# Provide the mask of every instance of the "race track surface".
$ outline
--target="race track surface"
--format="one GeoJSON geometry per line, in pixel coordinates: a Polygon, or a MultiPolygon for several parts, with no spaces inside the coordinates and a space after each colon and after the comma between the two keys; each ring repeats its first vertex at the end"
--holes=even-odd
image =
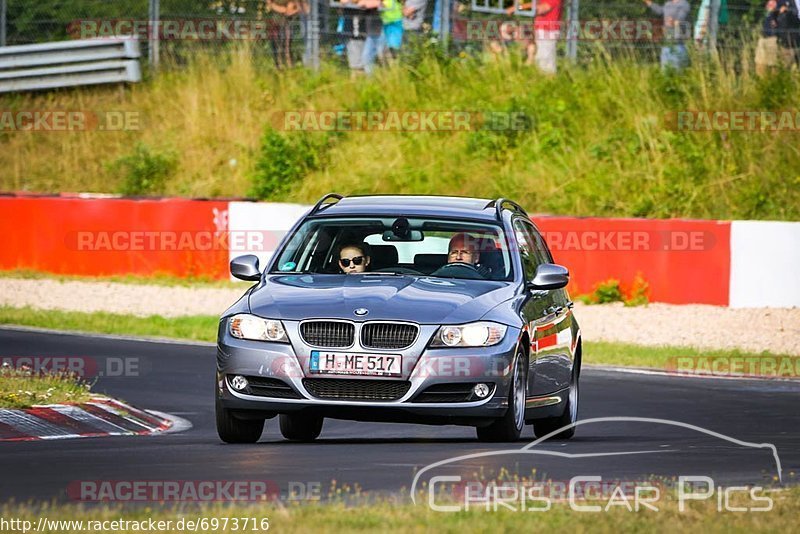
{"type": "MultiPolygon", "coordinates": [[[[100,377],[94,389],[143,408],[170,413],[191,421],[191,430],[162,436],[83,439],[0,444],[0,500],[67,500],[67,486],[81,480],[269,480],[285,491],[291,483],[318,483],[326,489],[334,478],[339,486],[356,484],[363,490],[395,493],[408,490],[417,471],[428,464],[456,456],[482,452],[520,449],[535,438],[527,426],[522,441],[513,445],[477,443],[473,427],[379,424],[326,420],[320,439],[312,444],[290,443],[280,436],[277,419],[268,420],[261,442],[253,445],[224,445],[217,437],[214,423],[213,392],[215,349],[210,347],[19,331],[0,329],[0,356],[82,356],[103,366],[107,358],[135,360],[139,376],[100,377]]],[[[582,379],[580,419],[630,416],[670,420],[690,424],[746,442],[774,444],[781,462],[783,483],[795,484],[800,470],[800,382],[706,379],[638,375],[585,368],[582,379]]],[[[771,482],[777,475],[776,462],[769,448],[753,448],[697,431],[665,424],[634,422],[613,422],[582,425],[574,439],[566,442],[552,441],[535,446],[536,450],[584,455],[629,452],[641,453],[575,457],[523,454],[470,458],[452,464],[432,474],[462,474],[466,477],[482,469],[489,473],[502,466],[522,473],[562,480],[575,475],[600,475],[606,480],[625,480],[651,476],[709,475],[719,484],[771,482]]],[[[586,354],[584,363],[591,363],[591,354],[586,354]]]]}

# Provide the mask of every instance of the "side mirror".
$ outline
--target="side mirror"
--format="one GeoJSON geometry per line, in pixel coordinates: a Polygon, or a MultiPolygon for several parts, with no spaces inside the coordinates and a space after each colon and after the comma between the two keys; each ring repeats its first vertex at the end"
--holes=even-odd
{"type": "Polygon", "coordinates": [[[533,280],[528,282],[527,288],[533,290],[544,290],[559,289],[565,287],[569,281],[569,272],[567,268],[560,265],[548,263],[545,263],[538,266],[533,280]]]}
{"type": "Polygon", "coordinates": [[[256,281],[260,280],[261,274],[259,267],[259,260],[257,256],[253,255],[244,255],[234,258],[230,263],[230,273],[236,278],[247,281],[256,281]]]}

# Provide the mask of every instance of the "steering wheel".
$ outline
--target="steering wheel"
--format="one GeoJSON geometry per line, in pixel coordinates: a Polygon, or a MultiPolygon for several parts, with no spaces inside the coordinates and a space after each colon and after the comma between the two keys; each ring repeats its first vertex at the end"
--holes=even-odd
{"type": "Polygon", "coordinates": [[[485,278],[473,264],[461,262],[453,262],[443,265],[431,274],[435,276],[444,276],[458,278],[465,278],[469,279],[480,278],[485,278]]]}

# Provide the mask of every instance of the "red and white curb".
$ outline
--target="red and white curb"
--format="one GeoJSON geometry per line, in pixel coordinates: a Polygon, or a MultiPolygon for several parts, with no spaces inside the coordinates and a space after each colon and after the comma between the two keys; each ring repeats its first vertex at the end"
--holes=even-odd
{"type": "Polygon", "coordinates": [[[97,396],[87,402],[76,404],[64,404],[40,405],[25,409],[0,409],[0,442],[9,441],[24,441],[47,440],[109,436],[146,435],[160,434],[172,431],[178,426],[183,426],[182,422],[166,414],[144,411],[117,400],[106,397],[97,396]]]}

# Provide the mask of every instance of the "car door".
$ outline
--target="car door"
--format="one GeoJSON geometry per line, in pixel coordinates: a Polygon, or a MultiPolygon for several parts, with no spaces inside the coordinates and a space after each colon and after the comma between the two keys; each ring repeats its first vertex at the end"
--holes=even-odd
{"type": "MultiPolygon", "coordinates": [[[[550,393],[569,387],[572,365],[572,335],[571,312],[566,293],[564,289],[553,290],[528,290],[528,296],[523,307],[523,315],[528,325],[531,339],[531,366],[529,370],[529,395],[536,396],[550,393]]],[[[524,218],[519,218],[514,221],[515,236],[526,244],[520,247],[520,254],[527,282],[533,280],[537,266],[543,263],[553,263],[552,257],[542,236],[531,222],[524,218]]]]}

